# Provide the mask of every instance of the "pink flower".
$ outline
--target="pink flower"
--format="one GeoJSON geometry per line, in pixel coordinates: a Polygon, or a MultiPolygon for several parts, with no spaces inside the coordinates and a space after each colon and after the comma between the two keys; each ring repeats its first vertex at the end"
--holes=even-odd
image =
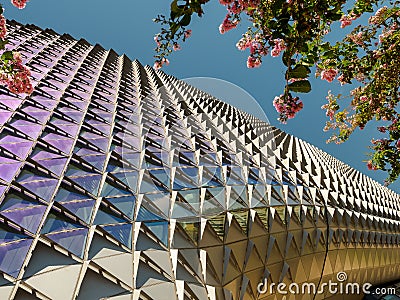
{"type": "Polygon", "coordinates": [[[335,69],[329,69],[327,70],[323,70],[321,73],[321,77],[323,80],[327,80],[328,82],[332,82],[338,73],[339,72],[335,69]]]}
{"type": "Polygon", "coordinates": [[[0,15],[0,37],[1,39],[5,39],[6,33],[7,33],[6,26],[6,21],[3,15],[0,15]]]}
{"type": "Polygon", "coordinates": [[[281,51],[285,50],[286,48],[285,42],[281,39],[275,39],[274,42],[275,43],[274,47],[271,52],[271,56],[274,57],[275,57],[279,56],[281,51]]]}
{"type": "Polygon", "coordinates": [[[344,75],[343,74],[341,75],[336,79],[340,82],[341,86],[342,85],[346,84],[346,81],[344,79],[344,75]]]}
{"type": "Polygon", "coordinates": [[[158,70],[162,68],[162,64],[161,61],[156,61],[153,66],[154,69],[158,70]]]}
{"type": "Polygon", "coordinates": [[[367,166],[369,170],[376,170],[377,169],[373,164],[371,160],[370,159],[367,163],[367,166]]]}
{"type": "Polygon", "coordinates": [[[174,51],[178,51],[181,50],[181,46],[177,43],[174,43],[173,48],[174,51]]]}
{"type": "Polygon", "coordinates": [[[24,93],[28,94],[32,94],[33,89],[30,78],[31,72],[26,66],[22,65],[22,60],[19,53],[13,53],[13,59],[11,62],[10,66],[12,70],[12,73],[3,73],[0,79],[0,83],[7,85],[8,89],[12,92],[18,94],[24,93]]]}
{"type": "Polygon", "coordinates": [[[359,33],[352,35],[349,36],[352,41],[356,44],[362,46],[364,44],[363,37],[363,32],[359,32],[359,33]]]}
{"type": "Polygon", "coordinates": [[[360,101],[363,102],[364,102],[368,101],[368,97],[364,95],[360,97],[360,101]]]}
{"type": "Polygon", "coordinates": [[[158,47],[161,45],[159,41],[159,38],[157,34],[155,37],[154,35],[154,40],[158,47]]]}
{"type": "Polygon", "coordinates": [[[256,68],[260,66],[262,62],[261,62],[260,58],[256,58],[252,56],[249,56],[247,62],[247,67],[250,68],[256,68]]]}
{"type": "Polygon", "coordinates": [[[271,56],[274,57],[276,57],[280,55],[280,50],[279,50],[275,48],[273,48],[271,52],[271,56]]]}
{"type": "Polygon", "coordinates": [[[240,6],[237,2],[233,2],[235,3],[231,3],[233,4],[227,7],[228,11],[229,12],[233,14],[238,14],[242,12],[243,8],[244,7],[240,6]]]}
{"type": "Polygon", "coordinates": [[[354,15],[354,13],[351,13],[353,14],[341,16],[343,17],[340,19],[341,23],[341,28],[344,28],[352,24],[352,21],[356,20],[359,16],[360,15],[354,15]]]}
{"type": "Polygon", "coordinates": [[[384,133],[386,132],[386,128],[383,126],[379,126],[381,127],[377,127],[378,131],[384,133]]]}
{"type": "Polygon", "coordinates": [[[234,21],[230,20],[231,15],[229,14],[228,13],[220,26],[219,25],[219,30],[221,34],[223,34],[232,29],[236,27],[238,23],[238,21],[236,20],[234,21]]]}
{"type": "Polygon", "coordinates": [[[164,57],[163,59],[162,57],[161,63],[166,65],[167,67],[170,63],[168,59],[164,57]]]}
{"type": "Polygon", "coordinates": [[[285,123],[287,119],[290,119],[295,117],[296,113],[300,111],[303,107],[303,104],[299,97],[293,97],[289,94],[288,96],[282,95],[275,97],[273,104],[275,108],[280,115],[280,116],[279,120],[283,123],[285,123]]]}
{"type": "Polygon", "coordinates": [[[29,1],[27,0],[11,0],[11,3],[16,7],[20,9],[21,9],[25,8],[26,4],[29,1]]]}
{"type": "Polygon", "coordinates": [[[190,30],[186,30],[184,33],[184,37],[186,38],[189,38],[192,34],[192,30],[188,29],[190,30]]]}
{"type": "Polygon", "coordinates": [[[232,3],[234,1],[232,0],[219,0],[220,4],[223,5],[228,5],[232,3]]]}
{"type": "Polygon", "coordinates": [[[340,18],[341,24],[341,26],[339,27],[344,28],[352,24],[352,20],[350,20],[348,16],[342,16],[341,20],[340,18]]]}

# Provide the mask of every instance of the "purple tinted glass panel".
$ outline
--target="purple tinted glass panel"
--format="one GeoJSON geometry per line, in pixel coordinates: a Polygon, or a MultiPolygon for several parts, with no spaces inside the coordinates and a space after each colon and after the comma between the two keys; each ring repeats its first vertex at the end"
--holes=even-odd
{"type": "Polygon", "coordinates": [[[65,136],[53,133],[48,133],[43,136],[42,135],[42,139],[46,141],[55,140],[60,140],[65,139],[65,136]]]}
{"type": "Polygon", "coordinates": [[[74,150],[74,154],[75,152],[78,156],[91,155],[95,155],[99,153],[98,151],[93,150],[85,148],[80,148],[76,147],[74,150]]]}
{"type": "Polygon", "coordinates": [[[56,148],[60,150],[65,153],[69,154],[71,150],[74,140],[72,139],[65,139],[63,140],[52,140],[46,141],[50,144],[56,148]]]}
{"type": "Polygon", "coordinates": [[[6,157],[0,156],[0,164],[5,164],[19,162],[17,161],[6,157]]]}
{"type": "Polygon", "coordinates": [[[62,156],[54,153],[43,150],[38,150],[40,149],[36,150],[35,150],[31,156],[31,158],[37,161],[45,159],[60,158],[62,158],[62,156]]]}
{"type": "Polygon", "coordinates": [[[14,178],[16,173],[20,167],[22,163],[20,162],[16,163],[8,164],[0,164],[0,178],[8,182],[9,182],[14,178]]]}
{"type": "Polygon", "coordinates": [[[40,197],[46,201],[50,201],[59,181],[55,179],[52,180],[43,181],[31,182],[23,183],[22,185],[29,190],[33,192],[40,197]]]}
{"type": "Polygon", "coordinates": [[[1,214],[6,217],[13,221],[17,224],[33,233],[36,232],[42,219],[44,213],[46,209],[46,206],[40,205],[30,206],[23,209],[12,210],[2,211],[1,214]]]}
{"type": "Polygon", "coordinates": [[[26,157],[31,150],[32,146],[34,142],[32,141],[33,142],[27,141],[29,142],[15,143],[10,144],[2,143],[0,145],[1,147],[7,150],[21,158],[26,158],[26,157]]]}
{"type": "Polygon", "coordinates": [[[0,185],[0,198],[2,196],[7,187],[2,185],[0,185]]]}
{"type": "Polygon", "coordinates": [[[15,128],[19,130],[27,135],[31,138],[33,139],[37,139],[41,131],[42,127],[41,125],[35,125],[34,123],[30,123],[32,124],[28,126],[19,126],[14,123],[13,126],[15,128]]]}
{"type": "Polygon", "coordinates": [[[64,131],[72,136],[76,136],[79,129],[80,128],[79,125],[59,125],[58,127],[64,131]]]}
{"type": "Polygon", "coordinates": [[[65,167],[65,166],[67,162],[67,158],[59,158],[61,159],[57,159],[43,160],[39,161],[40,164],[58,176],[60,176],[65,167]]]}
{"type": "Polygon", "coordinates": [[[9,118],[12,114],[13,113],[8,111],[2,110],[0,110],[0,126],[1,126],[6,123],[9,118]]]}
{"type": "Polygon", "coordinates": [[[102,150],[106,152],[108,151],[109,145],[109,139],[107,138],[100,138],[98,139],[90,139],[89,141],[93,144],[100,148],[102,150]]]}
{"type": "Polygon", "coordinates": [[[22,102],[22,100],[14,99],[12,100],[8,98],[9,99],[1,100],[2,104],[3,104],[12,109],[13,110],[14,110],[18,107],[19,107],[22,102]]]}
{"type": "Polygon", "coordinates": [[[0,145],[2,145],[4,143],[12,143],[25,142],[26,140],[22,138],[17,137],[10,135],[4,135],[0,140],[0,145]]]}
{"type": "Polygon", "coordinates": [[[82,158],[87,162],[99,170],[103,170],[106,158],[106,156],[104,155],[90,155],[88,156],[83,156],[82,158]]]}
{"type": "Polygon", "coordinates": [[[86,139],[91,139],[104,138],[102,137],[104,136],[100,135],[94,133],[88,132],[81,132],[80,136],[84,137],[86,139]]]}

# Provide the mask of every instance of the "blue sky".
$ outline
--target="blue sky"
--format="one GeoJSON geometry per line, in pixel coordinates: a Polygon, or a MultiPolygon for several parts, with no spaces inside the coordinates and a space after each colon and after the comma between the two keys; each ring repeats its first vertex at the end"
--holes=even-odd
{"type": "MultiPolygon", "coordinates": [[[[182,46],[182,50],[173,54],[170,59],[171,63],[164,71],[179,78],[200,77],[213,77],[233,83],[251,94],[258,102],[272,124],[300,138],[313,144],[381,183],[386,177],[386,173],[380,171],[374,172],[368,170],[364,162],[367,158],[371,137],[377,137],[376,124],[370,124],[363,130],[357,130],[347,143],[341,145],[325,144],[330,135],[322,130],[327,119],[321,108],[329,89],[336,93],[347,94],[348,88],[317,79],[312,79],[313,90],[310,94],[300,95],[305,106],[295,119],[289,121],[287,125],[281,124],[276,120],[278,116],[272,105],[273,98],[281,93],[283,86],[283,69],[280,58],[267,57],[259,69],[247,69],[246,64],[247,52],[238,51],[235,46],[242,33],[247,29],[247,23],[221,36],[218,27],[225,15],[226,11],[217,0],[213,0],[206,7],[205,15],[200,19],[195,17],[192,26],[193,36],[182,46]]],[[[112,48],[120,54],[125,54],[132,59],[138,58],[142,64],[153,64],[154,45],[153,36],[158,32],[159,26],[151,21],[158,14],[167,13],[170,0],[149,0],[143,1],[121,0],[106,1],[102,0],[73,0],[65,1],[43,0],[31,0],[24,10],[19,10],[7,2],[3,4],[6,18],[16,20],[22,23],[31,23],[43,28],[50,28],[60,33],[69,33],[76,39],[84,38],[94,44],[98,43],[107,49],[112,48]]],[[[343,32],[337,26],[332,35],[332,39],[343,32]]],[[[395,191],[400,192],[400,182],[390,185],[395,191]]]]}

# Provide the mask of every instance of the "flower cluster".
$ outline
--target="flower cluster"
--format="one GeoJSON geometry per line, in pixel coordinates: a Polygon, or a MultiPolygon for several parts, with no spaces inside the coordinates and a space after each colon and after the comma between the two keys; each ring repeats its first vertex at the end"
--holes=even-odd
{"type": "Polygon", "coordinates": [[[262,62],[260,58],[258,56],[257,58],[253,56],[249,56],[247,62],[247,67],[250,68],[255,68],[260,66],[262,62]]]}
{"type": "Polygon", "coordinates": [[[7,33],[6,24],[6,20],[3,15],[0,15],[0,39],[4,40],[7,33]]]}
{"type": "Polygon", "coordinates": [[[338,73],[339,72],[335,69],[331,68],[332,69],[323,70],[321,73],[321,79],[325,80],[329,82],[332,82],[335,78],[338,73]]]}
{"type": "MultiPolygon", "coordinates": [[[[30,77],[31,74],[29,68],[23,65],[23,64],[21,55],[17,52],[8,51],[4,51],[6,43],[7,43],[6,38],[7,31],[6,28],[6,20],[2,14],[4,10],[0,5],[0,37],[1,43],[0,50],[2,50],[2,54],[0,58],[0,84],[5,85],[12,92],[18,94],[24,93],[31,94],[33,90],[30,77]]],[[[26,6],[27,0],[11,0],[12,4],[18,8],[21,9],[26,6]]]]}
{"type": "Polygon", "coordinates": [[[328,116],[332,121],[335,114],[339,108],[339,106],[337,102],[337,98],[331,94],[331,90],[330,92],[329,90],[327,98],[325,99],[329,102],[320,107],[322,108],[320,109],[326,110],[326,116],[328,116]]]}
{"type": "Polygon", "coordinates": [[[272,42],[274,42],[274,47],[271,52],[271,56],[274,57],[276,57],[280,55],[281,51],[284,51],[286,49],[285,42],[281,39],[276,39],[272,42]]]}
{"type": "Polygon", "coordinates": [[[25,8],[26,4],[29,1],[27,0],[11,0],[11,3],[16,7],[20,9],[21,9],[25,8]]]}
{"type": "Polygon", "coordinates": [[[8,60],[5,66],[11,72],[4,72],[0,73],[0,83],[6,85],[11,92],[18,94],[22,93],[31,94],[33,89],[30,79],[30,71],[27,67],[22,64],[22,60],[20,54],[17,52],[13,52],[13,56],[12,59],[8,60]]]}
{"type": "Polygon", "coordinates": [[[236,27],[239,22],[239,20],[234,18],[231,14],[228,13],[220,26],[219,25],[219,30],[221,34],[223,34],[232,29],[236,27]]]}
{"type": "Polygon", "coordinates": [[[388,11],[388,7],[387,6],[383,6],[376,11],[375,15],[370,17],[369,19],[369,23],[372,24],[377,25],[383,22],[384,21],[384,17],[387,11],[388,11]]]}
{"type": "Polygon", "coordinates": [[[291,119],[295,117],[296,113],[300,111],[303,107],[303,104],[299,97],[293,97],[289,92],[287,95],[281,94],[283,95],[278,96],[277,95],[273,101],[273,104],[275,108],[280,115],[279,119],[278,120],[283,123],[286,123],[287,119],[291,119]]]}
{"type": "MultiPolygon", "coordinates": [[[[156,52],[161,53],[160,55],[156,55],[157,59],[154,63],[153,68],[158,70],[164,66],[168,66],[169,65],[169,61],[166,57],[171,51],[170,49],[169,52],[165,52],[172,44],[172,47],[173,51],[177,51],[181,50],[181,47],[176,40],[170,41],[167,36],[167,34],[164,30],[160,35],[160,33],[155,35],[154,37],[154,41],[156,44],[156,52]]],[[[192,30],[181,30],[178,35],[180,37],[182,36],[184,41],[191,36],[192,32],[192,30]]]]}
{"type": "Polygon", "coordinates": [[[160,60],[155,62],[153,66],[153,68],[157,70],[161,69],[164,65],[168,66],[170,62],[169,61],[167,58],[164,57],[160,60]]]}
{"type": "Polygon", "coordinates": [[[341,19],[340,18],[341,24],[340,28],[344,28],[352,24],[352,21],[356,20],[359,16],[358,16],[354,14],[349,14],[351,15],[343,15],[341,19]]]}
{"type": "Polygon", "coordinates": [[[350,34],[349,37],[351,41],[360,46],[364,45],[364,41],[363,32],[361,31],[355,34],[350,34]]]}

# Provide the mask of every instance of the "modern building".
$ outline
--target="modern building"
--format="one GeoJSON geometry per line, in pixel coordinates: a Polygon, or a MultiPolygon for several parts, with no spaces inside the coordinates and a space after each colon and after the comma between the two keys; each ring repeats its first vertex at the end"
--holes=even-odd
{"type": "Polygon", "coordinates": [[[32,72],[34,91],[31,95],[14,95],[1,86],[0,108],[0,299],[111,299],[115,300],[142,299],[212,300],[231,299],[361,299],[363,294],[339,293],[333,295],[323,286],[329,282],[379,285],[400,279],[400,196],[315,147],[217,99],[173,77],[96,45],[34,26],[8,22],[10,48],[19,50],[32,72]],[[313,291],[294,295],[276,290],[296,289],[293,284],[313,286],[324,292],[315,296],[313,291]],[[267,280],[268,288],[261,284],[267,280]]]}

